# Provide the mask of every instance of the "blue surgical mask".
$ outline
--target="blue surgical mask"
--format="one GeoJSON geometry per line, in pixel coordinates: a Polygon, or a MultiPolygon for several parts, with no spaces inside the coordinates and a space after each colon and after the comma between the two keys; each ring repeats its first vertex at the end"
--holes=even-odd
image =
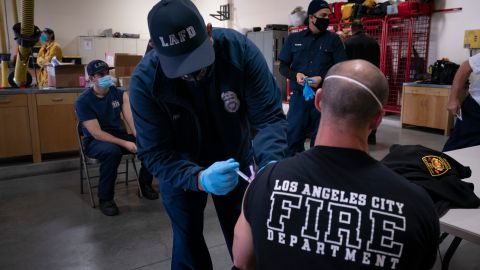
{"type": "Polygon", "coordinates": [[[42,33],[40,37],[40,41],[44,43],[46,43],[48,40],[48,36],[44,33],[42,33]]]}
{"type": "Polygon", "coordinates": [[[113,80],[111,76],[107,75],[107,76],[102,77],[98,79],[98,86],[103,89],[108,89],[112,84],[113,86],[113,80]]]}

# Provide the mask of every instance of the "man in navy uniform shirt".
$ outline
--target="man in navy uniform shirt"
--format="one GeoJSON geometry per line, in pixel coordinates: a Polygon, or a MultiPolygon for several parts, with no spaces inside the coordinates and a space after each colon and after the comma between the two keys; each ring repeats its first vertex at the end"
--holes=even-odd
{"type": "Polygon", "coordinates": [[[282,110],[280,92],[264,58],[256,46],[243,35],[231,29],[208,29],[198,10],[190,0],[162,0],[153,7],[148,16],[149,32],[155,48],[146,54],[135,70],[131,81],[129,93],[137,132],[138,156],[159,181],[162,200],[172,223],[173,233],[172,269],[212,269],[212,263],[203,235],[203,212],[209,195],[211,193],[229,252],[233,241],[233,229],[240,212],[241,202],[247,181],[239,181],[235,170],[239,169],[247,173],[254,158],[260,169],[270,161],[282,159],[286,154],[286,121],[282,110]]]}
{"type": "Polygon", "coordinates": [[[293,91],[289,104],[289,109],[287,117],[288,125],[287,137],[289,150],[289,155],[293,155],[304,150],[305,139],[310,133],[310,146],[313,146],[320,117],[320,113],[315,108],[313,100],[306,100],[302,94],[306,78],[312,79],[316,82],[309,82],[310,86],[315,90],[321,86],[324,76],[330,67],[339,62],[347,59],[344,46],[338,35],[327,30],[329,22],[329,16],[331,13],[327,2],[320,0],[314,0],[310,2],[308,9],[308,29],[301,32],[290,34],[286,40],[279,56],[280,61],[280,73],[290,80],[290,86],[293,91]]]}
{"type": "MultiPolygon", "coordinates": [[[[100,209],[106,216],[113,216],[119,213],[118,207],[113,200],[114,194],[114,187],[117,176],[117,169],[124,153],[136,153],[137,149],[134,136],[136,133],[133,123],[129,100],[127,93],[114,87],[112,78],[108,75],[111,68],[103,61],[99,60],[92,60],[87,67],[87,72],[91,81],[94,85],[86,89],[78,98],[75,103],[75,108],[78,119],[81,123],[84,137],[85,152],[87,156],[100,160],[100,175],[98,189],[98,193],[100,209]],[[127,133],[124,127],[121,117],[121,113],[132,131],[133,135],[127,133]]],[[[153,176],[142,166],[139,173],[139,181],[141,190],[144,197],[151,200],[158,199],[158,194],[152,187],[153,176]]]]}
{"type": "MultiPolygon", "coordinates": [[[[362,59],[368,61],[374,65],[379,68],[380,66],[380,47],[377,41],[371,36],[364,32],[364,27],[360,20],[354,20],[351,25],[352,36],[345,41],[346,54],[350,60],[357,59],[362,59]]],[[[368,143],[372,145],[376,145],[376,129],[370,133],[368,139],[368,143]]]]}

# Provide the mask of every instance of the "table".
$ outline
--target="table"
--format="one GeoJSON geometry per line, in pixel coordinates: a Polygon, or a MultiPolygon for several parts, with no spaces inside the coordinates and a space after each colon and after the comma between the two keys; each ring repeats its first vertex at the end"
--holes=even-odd
{"type": "MultiPolygon", "coordinates": [[[[480,208],[475,209],[450,209],[445,215],[440,218],[440,227],[441,231],[455,236],[455,238],[445,254],[442,269],[448,269],[448,265],[450,260],[461,241],[463,239],[480,245],[480,208]]],[[[474,183],[475,187],[474,191],[476,195],[480,197],[480,146],[475,146],[446,152],[444,152],[465,166],[469,166],[472,172],[472,176],[464,181],[474,183]]]]}

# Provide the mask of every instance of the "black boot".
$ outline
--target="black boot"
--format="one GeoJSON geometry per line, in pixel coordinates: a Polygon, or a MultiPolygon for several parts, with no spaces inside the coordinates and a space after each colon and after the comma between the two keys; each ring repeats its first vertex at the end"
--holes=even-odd
{"type": "Polygon", "coordinates": [[[140,184],[141,191],[144,198],[151,200],[155,200],[159,198],[159,195],[157,191],[153,189],[153,188],[150,183],[150,185],[143,184],[140,184]]]}
{"type": "Polygon", "coordinates": [[[114,216],[119,214],[119,210],[117,206],[113,200],[107,201],[100,200],[99,202],[100,206],[99,206],[102,213],[107,216],[114,216]]]}

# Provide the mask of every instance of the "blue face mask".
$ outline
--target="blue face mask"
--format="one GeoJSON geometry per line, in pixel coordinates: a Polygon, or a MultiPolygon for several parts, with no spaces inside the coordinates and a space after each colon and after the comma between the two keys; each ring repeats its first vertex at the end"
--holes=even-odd
{"type": "Polygon", "coordinates": [[[101,88],[106,90],[107,89],[112,85],[113,85],[113,80],[111,76],[107,75],[107,76],[102,77],[98,79],[98,86],[101,88]]]}
{"type": "Polygon", "coordinates": [[[48,36],[47,35],[43,33],[42,35],[41,33],[40,40],[40,41],[44,43],[48,41],[48,36]]]}

